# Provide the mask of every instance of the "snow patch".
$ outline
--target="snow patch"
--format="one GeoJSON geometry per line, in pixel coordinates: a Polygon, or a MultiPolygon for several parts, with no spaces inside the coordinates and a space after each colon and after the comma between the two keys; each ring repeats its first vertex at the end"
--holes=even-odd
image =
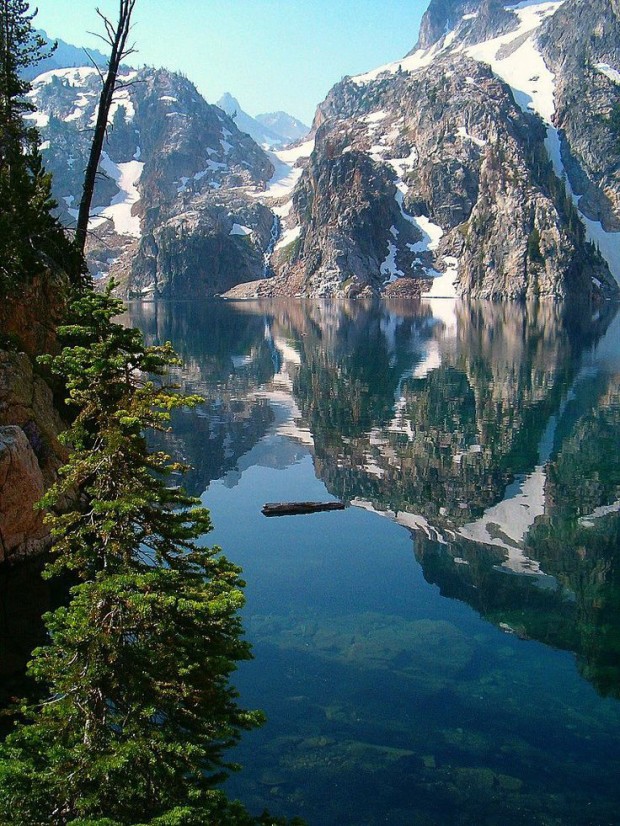
{"type": "Polygon", "coordinates": [[[137,187],[145,163],[134,160],[125,163],[115,164],[106,152],[102,152],[101,166],[106,174],[114,180],[119,189],[119,193],[113,198],[109,206],[96,212],[97,217],[93,218],[89,223],[89,229],[95,228],[112,219],[116,233],[138,238],[141,236],[140,220],[139,216],[132,215],[132,206],[141,199],[137,187]]]}
{"type": "Polygon", "coordinates": [[[435,339],[431,339],[428,343],[428,349],[423,359],[416,367],[412,374],[413,379],[423,379],[427,377],[430,372],[440,367],[442,363],[442,358],[439,349],[439,342],[435,339]]]}
{"type": "Polygon", "coordinates": [[[234,223],[230,232],[229,235],[234,236],[248,236],[253,234],[253,230],[246,226],[236,223],[234,223]]]}
{"type": "Polygon", "coordinates": [[[36,111],[24,115],[24,119],[27,120],[32,121],[36,127],[41,128],[47,127],[49,124],[49,115],[40,111],[36,111]]]}
{"type": "Polygon", "coordinates": [[[301,226],[296,226],[296,227],[286,230],[282,235],[280,239],[273,249],[279,250],[284,248],[288,246],[299,238],[301,231],[301,226]]]}
{"type": "Polygon", "coordinates": [[[75,87],[83,86],[95,75],[99,76],[97,70],[93,67],[71,67],[73,68],[54,69],[39,75],[33,80],[33,90],[50,82],[56,77],[65,79],[70,86],[75,87]]]}
{"type": "Polygon", "coordinates": [[[290,195],[302,174],[302,168],[295,165],[299,160],[310,156],[314,148],[314,138],[296,147],[275,152],[269,152],[268,154],[274,166],[274,173],[264,192],[254,193],[254,197],[269,197],[278,198],[290,195]]]}
{"type": "Polygon", "coordinates": [[[620,72],[612,67],[608,64],[604,63],[599,63],[594,65],[594,66],[598,71],[606,76],[610,79],[616,84],[620,84],[620,72]]]}
{"type": "Polygon", "coordinates": [[[437,248],[444,233],[441,227],[433,222],[426,216],[405,216],[416,226],[421,233],[423,237],[421,241],[414,244],[407,244],[410,250],[417,253],[422,252],[433,251],[437,248]]]}
{"type": "Polygon", "coordinates": [[[277,206],[272,208],[272,212],[280,218],[285,218],[290,214],[292,207],[292,200],[287,200],[283,205],[277,206]]]}
{"type": "Polygon", "coordinates": [[[540,573],[540,567],[538,563],[526,557],[521,546],[536,518],[543,515],[545,511],[545,500],[544,495],[546,476],[543,466],[537,466],[534,471],[519,483],[516,491],[508,493],[505,499],[487,510],[481,519],[476,522],[465,525],[459,531],[459,535],[476,542],[501,547],[509,554],[503,566],[515,572],[540,573]]]}
{"type": "Polygon", "coordinates": [[[392,241],[388,241],[388,252],[386,257],[380,268],[380,273],[386,277],[385,283],[392,283],[399,277],[405,275],[402,271],[398,269],[396,263],[397,247],[392,241]]]}
{"type": "Polygon", "coordinates": [[[422,294],[422,298],[444,298],[451,299],[456,298],[456,279],[458,271],[458,260],[452,256],[444,256],[443,261],[446,267],[445,273],[434,276],[430,290],[422,294]]]}
{"type": "Polygon", "coordinates": [[[412,72],[431,64],[437,55],[443,49],[436,43],[432,48],[425,50],[419,49],[411,55],[401,60],[386,64],[364,74],[350,78],[357,85],[365,85],[373,81],[382,74],[387,73],[393,74],[399,71],[412,72]]]}
{"type": "Polygon", "coordinates": [[[380,123],[388,117],[388,112],[381,110],[364,116],[360,119],[364,122],[371,124],[380,123]]]}
{"type": "Polygon", "coordinates": [[[480,147],[487,145],[487,141],[479,138],[477,138],[468,133],[467,128],[464,126],[457,129],[457,134],[464,139],[468,140],[480,147]]]}
{"type": "Polygon", "coordinates": [[[611,504],[598,507],[591,513],[578,519],[581,525],[588,528],[594,527],[594,520],[601,518],[610,514],[620,512],[620,499],[611,504]]]}

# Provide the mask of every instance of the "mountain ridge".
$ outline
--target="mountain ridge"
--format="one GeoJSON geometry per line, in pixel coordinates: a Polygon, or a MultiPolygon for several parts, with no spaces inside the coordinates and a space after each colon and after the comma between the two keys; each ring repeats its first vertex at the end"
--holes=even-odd
{"type": "MultiPolygon", "coordinates": [[[[453,292],[477,297],[582,296],[601,298],[617,295],[620,272],[619,238],[613,231],[618,209],[610,202],[606,226],[596,223],[600,213],[580,209],[581,196],[569,185],[564,192],[570,136],[555,125],[555,111],[575,75],[566,59],[558,63],[558,79],[551,73],[537,38],[541,32],[558,45],[563,57],[581,36],[569,22],[584,12],[576,0],[527,1],[505,7],[495,0],[433,0],[422,23],[418,47],[402,59],[337,84],[318,108],[313,124],[321,159],[313,155],[293,197],[291,213],[296,225],[295,245],[286,259],[275,263],[279,282],[255,285],[259,295],[286,290],[308,294],[344,295],[403,291],[412,295],[430,293],[452,273],[453,292]],[[355,239],[369,217],[363,205],[372,195],[378,170],[367,166],[367,158],[382,166],[395,187],[398,210],[389,209],[374,230],[374,243],[363,247],[355,239]],[[488,68],[501,85],[492,87],[503,100],[490,136],[481,130],[474,111],[485,108],[471,61],[488,68]],[[344,200],[337,211],[305,209],[302,190],[311,191],[313,203],[328,204],[328,187],[340,187],[344,200]],[[499,135],[509,134],[517,118],[523,121],[521,145],[493,146],[499,135]],[[454,198],[462,204],[470,200],[459,227],[444,216],[454,198]],[[398,215],[418,227],[423,238],[400,237],[401,230],[393,218],[398,215]],[[424,98],[424,88],[432,90],[425,123],[420,120],[410,102],[424,98]],[[566,44],[552,28],[553,16],[561,7],[566,18],[561,30],[566,44]],[[362,181],[358,197],[346,197],[355,178],[362,181]],[[470,86],[459,90],[449,78],[458,75],[470,86]],[[358,153],[359,164],[353,165],[341,156],[345,153],[358,153]],[[455,92],[462,100],[461,112],[450,105],[455,92]],[[308,179],[322,162],[323,175],[308,179]],[[453,166],[451,177],[436,171],[453,166]],[[351,224],[342,232],[343,212],[351,224]],[[398,127],[401,107],[407,115],[398,127]],[[429,284],[418,268],[424,265],[429,284]]],[[[612,179],[619,159],[610,140],[609,118],[599,112],[597,124],[607,137],[608,157],[591,157],[590,170],[582,170],[590,183],[589,202],[604,197],[591,172],[607,164],[612,179]]],[[[615,11],[598,4],[599,19],[613,28],[615,11]]],[[[583,115],[578,133],[584,135],[588,116],[583,115]]],[[[609,109],[614,101],[609,94],[604,103],[609,109]]],[[[596,2],[586,16],[591,20],[596,2]]]]}
{"type": "MultiPolygon", "coordinates": [[[[613,130],[615,108],[620,123],[620,88],[614,78],[620,64],[617,1],[613,8],[595,0],[586,9],[576,0],[530,0],[506,7],[498,0],[432,0],[423,20],[417,47],[401,60],[339,82],[317,108],[309,140],[292,148],[260,151],[243,119],[250,118],[230,94],[220,101],[230,113],[217,128],[211,112],[207,145],[200,137],[207,105],[193,86],[182,92],[180,79],[165,70],[148,70],[152,107],[140,106],[141,92],[121,91],[115,108],[110,150],[102,165],[109,178],[100,185],[98,232],[109,237],[104,243],[91,242],[93,273],[121,275],[126,293],[148,297],[211,294],[233,289],[232,297],[259,295],[467,295],[490,298],[567,297],[574,295],[599,300],[617,295],[620,274],[618,153],[613,130]],[[100,227],[121,200],[125,205],[127,232],[111,234],[100,227]],[[582,18],[604,29],[595,50],[570,23],[582,18]],[[145,146],[137,144],[131,129],[152,131],[157,121],[161,140],[145,146]],[[570,55],[572,48],[596,61],[582,72],[570,55]],[[579,107],[571,105],[570,88],[577,81],[582,91],[579,107]],[[594,140],[589,144],[587,122],[595,118],[594,140]],[[148,110],[148,127],[137,123],[148,110]],[[191,103],[179,110],[178,97],[191,103]]],[[[43,131],[45,158],[59,178],[57,190],[64,215],[70,214],[76,196],[63,185],[76,177],[81,164],[67,152],[71,136],[90,106],[93,90],[69,79],[66,74],[47,84],[49,100],[33,97],[40,109],[32,118],[43,131]]],[[[265,136],[270,126],[251,118],[256,137],[265,136]]]]}

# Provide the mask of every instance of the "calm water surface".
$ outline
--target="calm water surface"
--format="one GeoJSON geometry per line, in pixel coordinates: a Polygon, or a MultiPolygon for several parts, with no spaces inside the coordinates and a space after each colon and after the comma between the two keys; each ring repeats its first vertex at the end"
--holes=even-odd
{"type": "Polygon", "coordinates": [[[547,304],[527,307],[449,302],[380,304],[285,301],[262,303],[184,303],[132,305],[128,318],[154,343],[171,340],[185,362],[180,382],[206,399],[202,408],[178,415],[166,447],[193,465],[184,484],[211,509],[216,530],[206,539],[242,566],[248,583],[245,623],[256,657],[234,675],[245,706],[265,709],[269,723],[245,737],[233,756],[245,767],[227,786],[253,810],[303,816],[311,826],[438,824],[616,824],[620,823],[620,323],[609,311],[591,318],[547,304]],[[346,511],[268,519],[259,512],[265,502],[336,498],[348,503],[346,511]]]}

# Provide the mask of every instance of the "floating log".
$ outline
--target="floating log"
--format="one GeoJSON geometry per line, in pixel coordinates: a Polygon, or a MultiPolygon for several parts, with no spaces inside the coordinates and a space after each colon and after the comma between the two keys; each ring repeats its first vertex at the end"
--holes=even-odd
{"type": "Polygon", "coordinates": [[[330,502],[302,502],[280,503],[266,503],[262,509],[262,513],[266,516],[276,516],[289,515],[308,514],[323,511],[342,510],[346,507],[341,501],[332,501],[330,502]]]}

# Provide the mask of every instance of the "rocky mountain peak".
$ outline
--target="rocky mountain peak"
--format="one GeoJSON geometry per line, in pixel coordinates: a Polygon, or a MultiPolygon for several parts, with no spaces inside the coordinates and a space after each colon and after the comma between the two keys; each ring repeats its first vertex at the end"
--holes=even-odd
{"type": "MultiPolygon", "coordinates": [[[[579,93],[602,136],[588,159],[586,148],[572,159],[565,130],[558,128],[565,99],[567,124],[571,121],[570,84],[575,82],[579,40],[592,36],[605,43],[609,57],[605,63],[600,49],[585,86],[591,91],[620,80],[620,65],[610,44],[618,42],[612,10],[596,0],[588,12],[580,0],[543,0],[506,6],[499,0],[432,0],[423,22],[418,47],[401,60],[338,83],[319,106],[313,124],[315,148],[293,194],[285,220],[287,246],[276,245],[275,267],[278,280],[260,285],[259,294],[284,290],[303,295],[355,295],[366,293],[443,296],[457,293],[489,298],[619,294],[609,266],[620,281],[620,247],[614,223],[620,213],[615,200],[617,181],[613,174],[619,143],[614,136],[614,103],[609,97],[579,93]],[[546,32],[561,53],[556,74],[542,42],[546,32]],[[575,171],[586,169],[590,165],[579,188],[575,171]]],[[[578,130],[586,143],[588,117],[583,113],[578,130]]]]}
{"type": "Polygon", "coordinates": [[[263,147],[272,149],[281,148],[297,140],[306,135],[309,129],[286,113],[282,112],[260,115],[255,118],[244,111],[239,102],[233,95],[227,92],[218,100],[217,105],[233,119],[240,130],[250,135],[256,143],[263,147]]]}
{"type": "Polygon", "coordinates": [[[297,142],[305,137],[310,131],[310,127],[305,124],[296,118],[283,111],[280,110],[275,112],[259,114],[255,117],[257,121],[284,138],[291,143],[297,142]]]}
{"type": "Polygon", "coordinates": [[[437,44],[451,32],[459,32],[461,40],[473,43],[489,39],[516,27],[518,21],[513,12],[506,8],[502,0],[432,0],[421,21],[420,32],[417,44],[409,54],[413,54],[417,49],[428,49],[437,44]]]}

